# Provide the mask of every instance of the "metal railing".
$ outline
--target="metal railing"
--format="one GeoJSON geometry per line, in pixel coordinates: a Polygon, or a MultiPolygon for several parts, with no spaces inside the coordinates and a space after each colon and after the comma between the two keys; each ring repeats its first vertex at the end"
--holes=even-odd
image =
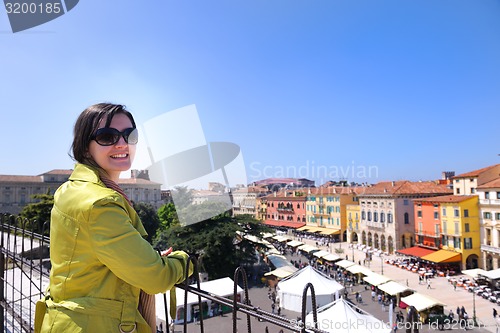
{"type": "MultiPolygon", "coordinates": [[[[10,215],[0,214],[1,251],[0,256],[0,276],[1,280],[0,289],[0,332],[34,332],[34,316],[36,301],[43,297],[48,283],[50,266],[49,259],[49,250],[50,240],[48,236],[48,224],[38,225],[36,221],[31,221],[10,215]],[[38,230],[41,234],[30,231],[38,230]]],[[[317,326],[316,299],[313,286],[310,282],[304,287],[302,300],[302,315],[300,320],[288,318],[272,313],[267,312],[252,304],[248,291],[247,275],[242,267],[237,268],[234,275],[234,291],[231,299],[213,294],[201,289],[196,257],[190,256],[187,265],[193,265],[194,273],[191,279],[186,278],[185,282],[175,286],[184,290],[183,325],[184,332],[187,332],[187,298],[188,292],[198,296],[198,308],[202,310],[202,298],[209,300],[221,306],[232,308],[233,333],[238,332],[237,325],[238,313],[246,315],[247,332],[252,333],[251,317],[264,321],[268,324],[295,332],[311,332],[326,333],[316,327],[306,326],[306,306],[308,292],[310,291],[314,322],[317,326]],[[243,280],[244,299],[237,302],[237,289],[239,280],[243,280]],[[188,283],[195,277],[196,287],[188,283]]],[[[203,322],[203,312],[200,310],[199,326],[195,327],[203,333],[205,329],[203,322]]],[[[165,318],[168,318],[167,302],[165,296],[165,318]]],[[[264,332],[269,332],[267,325],[264,332]]]]}

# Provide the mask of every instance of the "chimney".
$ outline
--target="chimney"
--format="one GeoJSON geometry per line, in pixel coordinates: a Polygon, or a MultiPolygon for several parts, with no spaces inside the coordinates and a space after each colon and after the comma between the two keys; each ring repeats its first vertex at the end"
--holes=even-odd
{"type": "Polygon", "coordinates": [[[395,186],[395,181],[393,181],[391,182],[393,187],[395,186]]]}

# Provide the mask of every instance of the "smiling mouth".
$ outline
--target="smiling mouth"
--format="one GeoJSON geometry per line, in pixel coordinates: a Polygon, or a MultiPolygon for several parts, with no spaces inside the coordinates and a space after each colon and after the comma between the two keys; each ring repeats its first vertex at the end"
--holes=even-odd
{"type": "Polygon", "coordinates": [[[127,154],[118,154],[110,156],[112,158],[125,158],[129,155],[127,154]]]}

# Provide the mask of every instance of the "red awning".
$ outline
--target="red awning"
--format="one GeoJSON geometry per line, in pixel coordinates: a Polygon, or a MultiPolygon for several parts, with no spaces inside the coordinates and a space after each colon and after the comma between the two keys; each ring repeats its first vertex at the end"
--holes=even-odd
{"type": "Polygon", "coordinates": [[[408,248],[395,251],[400,254],[421,258],[422,257],[430,254],[436,252],[436,250],[434,250],[418,246],[408,248]]]}
{"type": "Polygon", "coordinates": [[[296,222],[284,221],[266,220],[264,223],[267,225],[275,226],[280,227],[294,228],[295,229],[305,226],[305,223],[296,222]]]}

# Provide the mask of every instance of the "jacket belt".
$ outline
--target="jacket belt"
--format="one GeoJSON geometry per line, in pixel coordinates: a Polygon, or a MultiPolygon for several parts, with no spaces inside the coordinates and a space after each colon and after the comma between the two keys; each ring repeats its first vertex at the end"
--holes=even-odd
{"type": "Polygon", "coordinates": [[[120,320],[119,330],[123,333],[128,332],[134,332],[136,329],[136,308],[133,306],[127,306],[127,302],[108,299],[87,297],[75,298],[58,302],[55,302],[48,296],[41,301],[44,301],[48,309],[54,309],[61,308],[89,315],[105,316],[120,320]]]}

